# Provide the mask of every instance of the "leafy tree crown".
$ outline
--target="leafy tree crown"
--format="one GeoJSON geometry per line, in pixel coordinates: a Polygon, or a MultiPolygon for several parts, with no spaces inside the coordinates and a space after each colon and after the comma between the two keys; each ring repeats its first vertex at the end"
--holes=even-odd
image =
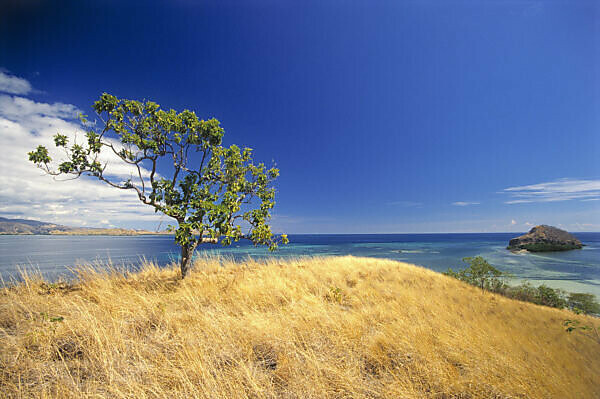
{"type": "Polygon", "coordinates": [[[157,103],[123,99],[104,93],[92,106],[102,123],[99,129],[84,116],[79,115],[85,130],[85,140],[78,142],[58,132],[54,137],[54,145],[65,152],[65,158],[54,164],[47,148],[41,145],[29,153],[29,159],[51,175],[93,176],[115,188],[134,191],[141,202],[176,220],[175,239],[179,245],[193,248],[204,240],[220,240],[224,246],[244,238],[250,239],[255,245],[268,245],[272,251],[281,243],[288,243],[286,234],[276,237],[268,224],[275,201],[275,190],[272,184],[279,174],[277,167],[268,168],[262,163],[253,163],[251,148],[226,147],[222,145],[224,131],[217,119],[200,120],[193,111],[185,110],[179,113],[174,110],[164,111],[157,103]],[[102,155],[107,150],[132,167],[131,177],[123,181],[109,174],[108,163],[102,155]],[[164,169],[170,169],[170,174],[164,174],[164,169]]]}

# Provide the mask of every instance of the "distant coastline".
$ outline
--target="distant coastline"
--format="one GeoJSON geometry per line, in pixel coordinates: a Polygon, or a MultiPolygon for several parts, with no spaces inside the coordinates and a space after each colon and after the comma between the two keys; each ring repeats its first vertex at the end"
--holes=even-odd
{"type": "Polygon", "coordinates": [[[15,232],[0,232],[0,235],[14,235],[25,236],[34,235],[38,236],[51,235],[74,236],[92,236],[96,235],[109,236],[129,236],[152,235],[172,235],[173,233],[166,231],[160,232],[156,232],[144,230],[113,229],[107,228],[106,229],[100,228],[93,228],[91,229],[76,229],[69,231],[52,231],[45,233],[15,232]]]}
{"type": "Polygon", "coordinates": [[[170,235],[174,233],[167,231],[153,232],[155,231],[118,228],[95,228],[73,227],[34,220],[22,219],[9,219],[0,217],[0,235],[95,235],[118,236],[158,235],[170,235]]]}

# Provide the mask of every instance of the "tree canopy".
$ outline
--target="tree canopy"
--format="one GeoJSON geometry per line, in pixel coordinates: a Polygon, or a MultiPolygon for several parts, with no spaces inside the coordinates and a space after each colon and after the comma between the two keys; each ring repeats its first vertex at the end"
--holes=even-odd
{"type": "Polygon", "coordinates": [[[466,257],[462,260],[470,266],[455,273],[450,267],[444,274],[487,290],[497,290],[504,285],[502,278],[508,276],[510,274],[502,272],[491,265],[483,258],[479,256],[474,257],[466,257]]]}
{"type": "Polygon", "coordinates": [[[268,168],[262,163],[255,164],[252,158],[252,150],[234,145],[227,147],[222,145],[224,130],[217,119],[200,120],[193,111],[162,110],[159,105],[151,101],[122,100],[105,92],[92,107],[102,123],[93,123],[84,116],[79,116],[85,131],[85,139],[81,143],[58,132],[54,137],[54,145],[65,152],[63,158],[55,163],[46,147],[41,145],[29,153],[29,159],[50,175],[91,176],[117,189],[134,191],[141,202],[177,221],[176,226],[171,226],[175,233],[175,242],[182,247],[181,265],[182,277],[188,272],[194,250],[200,243],[220,241],[225,246],[242,239],[249,239],[256,245],[267,245],[270,250],[276,250],[278,243],[288,243],[287,235],[274,236],[269,223],[271,216],[270,211],[275,205],[275,189],[272,184],[279,174],[277,167],[268,168]],[[110,174],[109,162],[103,156],[103,152],[109,152],[131,167],[133,172],[125,181],[110,174]]]}

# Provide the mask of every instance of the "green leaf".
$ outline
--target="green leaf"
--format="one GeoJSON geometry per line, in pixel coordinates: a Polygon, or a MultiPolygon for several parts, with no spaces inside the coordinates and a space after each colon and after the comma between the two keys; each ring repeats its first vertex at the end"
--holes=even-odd
{"type": "Polygon", "coordinates": [[[48,154],[48,150],[43,146],[39,145],[35,151],[32,151],[28,153],[29,160],[39,165],[42,164],[47,164],[51,162],[51,159],[48,154]]]}
{"type": "Polygon", "coordinates": [[[68,141],[68,139],[66,135],[63,135],[58,133],[53,137],[55,145],[58,147],[64,147],[67,145],[68,141]]]}

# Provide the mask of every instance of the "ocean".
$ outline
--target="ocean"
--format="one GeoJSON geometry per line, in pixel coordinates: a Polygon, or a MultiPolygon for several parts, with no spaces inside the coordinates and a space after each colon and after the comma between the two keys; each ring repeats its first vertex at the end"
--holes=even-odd
{"type": "MultiPolygon", "coordinates": [[[[206,244],[199,248],[198,255],[205,253],[228,257],[241,261],[248,257],[257,258],[273,257],[284,258],[304,256],[329,256],[350,255],[364,257],[387,258],[419,265],[440,272],[451,268],[455,270],[465,267],[462,257],[482,256],[494,266],[515,276],[515,283],[525,279],[535,285],[543,284],[573,292],[585,292],[594,294],[600,299],[600,233],[578,233],[574,234],[586,245],[583,249],[564,252],[515,254],[505,249],[509,240],[520,234],[510,233],[483,233],[479,234],[345,234],[323,235],[289,235],[290,243],[273,253],[262,247],[254,247],[250,243],[241,241],[229,247],[223,247],[217,244],[206,244]]],[[[103,265],[109,263],[115,266],[136,269],[144,259],[163,266],[177,260],[180,253],[171,236],[30,236],[6,235],[0,237],[0,276],[5,283],[19,278],[21,271],[39,272],[48,279],[69,278],[73,276],[72,270],[80,265],[89,264],[103,265]]]]}

